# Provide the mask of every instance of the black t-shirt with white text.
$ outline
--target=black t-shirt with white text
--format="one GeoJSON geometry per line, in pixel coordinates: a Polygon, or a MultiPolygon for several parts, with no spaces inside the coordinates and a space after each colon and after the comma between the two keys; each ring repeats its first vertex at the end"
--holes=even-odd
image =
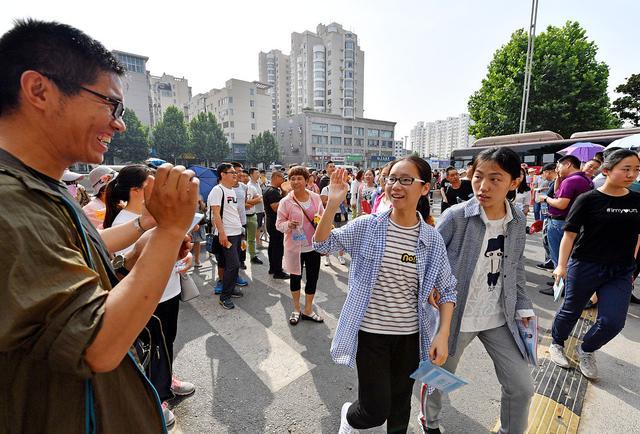
{"type": "Polygon", "coordinates": [[[449,207],[466,201],[473,197],[473,191],[471,183],[469,180],[461,180],[461,184],[458,189],[454,189],[450,182],[445,189],[445,193],[448,203],[442,203],[442,211],[449,207]]]}
{"type": "Polygon", "coordinates": [[[265,191],[263,195],[263,201],[265,210],[266,220],[266,224],[272,228],[275,228],[275,224],[277,217],[277,212],[272,209],[271,204],[277,203],[282,199],[282,195],[280,189],[270,186],[265,191]]]}
{"type": "Polygon", "coordinates": [[[564,230],[579,234],[575,243],[572,257],[579,260],[583,260],[610,265],[618,264],[622,265],[633,264],[636,244],[640,233],[640,193],[630,191],[627,195],[618,197],[607,195],[595,189],[580,195],[573,204],[566,219],[564,230]]]}

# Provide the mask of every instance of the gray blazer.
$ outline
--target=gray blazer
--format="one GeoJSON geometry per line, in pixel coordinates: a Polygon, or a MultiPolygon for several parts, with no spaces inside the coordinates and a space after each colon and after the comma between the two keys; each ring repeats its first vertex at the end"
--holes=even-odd
{"type": "MultiPolygon", "coordinates": [[[[458,296],[452,320],[449,342],[449,351],[451,355],[455,354],[462,317],[464,312],[470,283],[481,250],[485,232],[485,225],[480,216],[480,205],[475,197],[465,202],[448,208],[438,220],[436,227],[444,239],[452,271],[458,282],[456,288],[458,296]]],[[[513,218],[507,225],[505,236],[502,300],[508,327],[521,353],[526,357],[526,351],[520,338],[515,319],[516,311],[522,309],[533,309],[533,305],[526,292],[526,278],[524,268],[524,255],[526,219],[522,213],[509,203],[513,218]]]]}

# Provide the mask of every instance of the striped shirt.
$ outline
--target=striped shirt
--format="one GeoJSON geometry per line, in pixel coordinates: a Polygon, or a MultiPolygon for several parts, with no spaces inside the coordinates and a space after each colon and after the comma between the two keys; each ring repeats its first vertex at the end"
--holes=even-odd
{"type": "Polygon", "coordinates": [[[419,223],[411,227],[402,227],[390,220],[387,231],[387,240],[378,275],[372,290],[371,297],[361,324],[360,330],[371,333],[394,335],[406,335],[418,332],[418,279],[415,252],[420,229],[419,223]]]}

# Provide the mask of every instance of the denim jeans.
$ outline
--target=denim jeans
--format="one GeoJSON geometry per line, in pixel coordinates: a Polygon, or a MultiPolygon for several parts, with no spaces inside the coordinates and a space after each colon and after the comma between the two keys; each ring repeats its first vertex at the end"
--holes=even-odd
{"type": "Polygon", "coordinates": [[[588,330],[583,339],[582,348],[584,352],[592,352],[598,350],[616,336],[624,327],[631,295],[633,289],[632,274],[635,268],[635,264],[620,265],[609,265],[586,261],[571,259],[568,266],[564,301],[554,320],[552,331],[553,342],[562,346],[569,336],[591,296],[595,292],[598,297],[598,310],[596,323],[588,330]]]}
{"type": "Polygon", "coordinates": [[[536,221],[541,220],[542,220],[541,215],[541,205],[538,201],[534,202],[533,211],[534,209],[534,218],[536,221]]]}
{"type": "Polygon", "coordinates": [[[218,263],[219,266],[222,265],[224,269],[223,280],[223,288],[220,296],[220,300],[223,301],[231,298],[231,295],[235,287],[239,271],[240,263],[239,253],[240,247],[239,247],[242,237],[241,235],[237,235],[233,236],[227,236],[228,240],[232,245],[228,248],[222,247],[222,254],[224,259],[223,264],[218,263]]]}
{"type": "Polygon", "coordinates": [[[554,265],[556,268],[558,265],[560,243],[564,234],[563,228],[565,224],[565,220],[558,220],[550,218],[547,225],[547,238],[549,246],[549,252],[554,265]]]}

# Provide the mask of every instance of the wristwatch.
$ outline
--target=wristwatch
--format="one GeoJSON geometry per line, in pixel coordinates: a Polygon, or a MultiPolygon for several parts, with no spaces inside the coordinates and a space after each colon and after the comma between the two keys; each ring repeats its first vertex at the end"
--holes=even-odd
{"type": "Polygon", "coordinates": [[[112,261],[112,265],[116,273],[117,273],[123,276],[127,276],[129,272],[130,271],[125,268],[125,258],[123,255],[119,254],[117,255],[116,255],[112,261]]]}

